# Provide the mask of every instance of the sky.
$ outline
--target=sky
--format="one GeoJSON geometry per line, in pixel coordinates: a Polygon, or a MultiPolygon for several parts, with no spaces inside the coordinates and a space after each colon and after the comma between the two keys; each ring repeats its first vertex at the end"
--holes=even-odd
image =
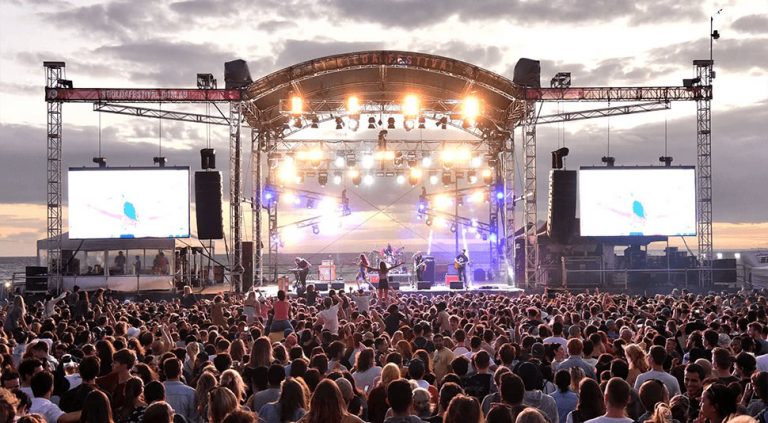
{"type": "MultiPolygon", "coordinates": [[[[714,250],[768,248],[768,196],[764,195],[768,172],[764,147],[768,138],[768,3],[764,0],[697,1],[529,0],[401,0],[314,0],[214,1],[120,0],[108,1],[5,0],[0,5],[0,256],[35,255],[34,241],[45,235],[45,146],[44,60],[65,60],[67,76],[78,87],[128,88],[195,87],[195,73],[210,72],[223,84],[223,62],[239,58],[246,60],[254,79],[299,62],[336,53],[376,49],[401,50],[436,54],[466,61],[511,78],[515,63],[523,56],[541,61],[543,84],[558,71],[571,71],[574,86],[640,86],[677,85],[693,75],[692,59],[709,58],[709,16],[722,37],[714,43],[715,79],[712,117],[714,250]]],[[[600,164],[600,158],[610,152],[619,165],[658,165],[658,156],[672,155],[675,164],[694,165],[696,161],[695,103],[673,103],[671,110],[565,124],[543,125],[538,128],[539,219],[545,219],[549,152],[565,144],[572,151],[565,161],[568,169],[600,164]]],[[[110,165],[151,165],[160,145],[170,164],[199,166],[198,150],[209,143],[206,126],[166,121],[151,120],[95,113],[90,104],[64,104],[63,168],[92,165],[91,158],[102,154],[110,165]]],[[[412,210],[417,193],[378,181],[372,188],[354,190],[351,198],[355,212],[339,233],[314,236],[309,232],[294,235],[285,251],[308,249],[349,252],[373,250],[389,239],[413,249],[426,249],[431,230],[416,221],[412,210]]],[[[209,142],[217,149],[219,168],[226,173],[227,128],[213,127],[209,142]]],[[[541,114],[598,107],[602,105],[546,103],[541,114]]],[[[433,228],[434,248],[452,250],[448,229],[433,228]]],[[[307,217],[308,211],[288,210],[281,214],[282,223],[307,217]]],[[[164,105],[172,109],[206,112],[204,106],[164,105]]],[[[465,212],[482,219],[483,209],[465,212]]],[[[246,218],[246,240],[250,237],[250,217],[246,218]]],[[[688,245],[695,247],[695,238],[688,238],[688,245]]]]}

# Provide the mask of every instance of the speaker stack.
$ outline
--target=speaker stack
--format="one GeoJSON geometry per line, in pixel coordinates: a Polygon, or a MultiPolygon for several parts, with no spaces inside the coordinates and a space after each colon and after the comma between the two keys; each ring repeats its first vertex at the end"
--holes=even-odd
{"type": "Polygon", "coordinates": [[[568,243],[574,233],[575,225],[576,204],[577,172],[572,170],[550,170],[547,235],[555,242],[560,243],[568,243]]]}
{"type": "Polygon", "coordinates": [[[216,171],[200,171],[195,173],[195,198],[197,227],[198,239],[223,239],[224,234],[223,227],[222,204],[222,176],[220,172],[216,171]]]}

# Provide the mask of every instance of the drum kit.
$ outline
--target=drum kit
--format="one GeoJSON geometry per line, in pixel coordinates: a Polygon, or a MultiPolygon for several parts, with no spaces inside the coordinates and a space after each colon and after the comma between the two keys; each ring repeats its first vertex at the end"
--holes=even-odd
{"type": "MultiPolygon", "coordinates": [[[[372,267],[378,268],[381,262],[387,263],[387,267],[391,268],[404,262],[405,248],[403,245],[402,247],[393,249],[389,248],[384,248],[380,250],[375,250],[370,253],[369,258],[372,267]]],[[[408,273],[407,267],[402,266],[396,269],[393,269],[392,273],[395,274],[408,273]]]]}

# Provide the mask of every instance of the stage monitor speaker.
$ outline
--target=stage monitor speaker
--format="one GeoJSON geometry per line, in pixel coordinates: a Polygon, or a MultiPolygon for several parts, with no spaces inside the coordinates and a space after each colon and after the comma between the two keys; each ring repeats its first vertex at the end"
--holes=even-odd
{"type": "Polygon", "coordinates": [[[326,282],[315,282],[314,284],[316,292],[317,291],[328,291],[329,287],[329,284],[326,282]]]}
{"type": "Polygon", "coordinates": [[[339,281],[337,282],[331,282],[331,289],[339,291],[339,290],[343,291],[345,289],[345,285],[343,281],[339,281]]]}
{"type": "Polygon", "coordinates": [[[430,290],[432,286],[432,283],[430,282],[424,281],[420,281],[418,282],[417,283],[417,289],[420,290],[430,290]]]}
{"type": "Polygon", "coordinates": [[[558,243],[567,243],[573,235],[575,224],[576,205],[577,173],[575,170],[551,170],[550,174],[547,233],[551,240],[558,243]]]}
{"type": "Polygon", "coordinates": [[[248,292],[253,285],[254,279],[254,246],[253,241],[242,241],[242,265],[244,269],[242,276],[242,284],[243,292],[248,292]]]}
{"type": "Polygon", "coordinates": [[[225,87],[227,90],[232,89],[237,89],[242,88],[252,83],[252,80],[247,63],[241,59],[237,59],[229,62],[225,62],[225,87]]]}
{"type": "Polygon", "coordinates": [[[48,281],[47,277],[48,269],[44,266],[25,266],[25,277],[26,291],[40,291],[44,292],[48,290],[48,281]]]}
{"type": "Polygon", "coordinates": [[[427,256],[423,258],[426,264],[424,270],[423,277],[424,281],[434,284],[435,280],[435,261],[433,256],[427,256]]]}
{"type": "Polygon", "coordinates": [[[224,235],[223,228],[222,203],[222,177],[220,172],[203,171],[195,172],[195,195],[197,230],[197,235],[198,239],[222,239],[224,235]]]}
{"type": "Polygon", "coordinates": [[[390,289],[395,290],[400,290],[400,282],[389,281],[389,283],[388,284],[390,289]]]}
{"type": "Polygon", "coordinates": [[[449,287],[450,285],[450,289],[464,289],[464,285],[463,282],[455,281],[451,281],[449,287]]]}
{"type": "Polygon", "coordinates": [[[201,167],[203,170],[214,169],[216,168],[215,159],[215,149],[211,148],[205,148],[200,150],[201,158],[201,167]]]}
{"type": "Polygon", "coordinates": [[[513,82],[518,85],[533,88],[540,88],[541,86],[540,82],[541,70],[540,61],[524,58],[520,58],[515,66],[513,76],[513,82]]]}

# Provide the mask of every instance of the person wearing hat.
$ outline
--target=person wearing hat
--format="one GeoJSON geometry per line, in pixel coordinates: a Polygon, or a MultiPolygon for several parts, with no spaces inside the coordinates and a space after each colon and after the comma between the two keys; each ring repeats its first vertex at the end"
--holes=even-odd
{"type": "Polygon", "coordinates": [[[559,422],[559,416],[556,402],[551,396],[544,393],[541,389],[544,384],[544,379],[539,367],[529,362],[525,362],[518,367],[517,373],[522,380],[525,387],[525,391],[523,401],[523,405],[537,408],[548,418],[550,422],[559,422]]]}

